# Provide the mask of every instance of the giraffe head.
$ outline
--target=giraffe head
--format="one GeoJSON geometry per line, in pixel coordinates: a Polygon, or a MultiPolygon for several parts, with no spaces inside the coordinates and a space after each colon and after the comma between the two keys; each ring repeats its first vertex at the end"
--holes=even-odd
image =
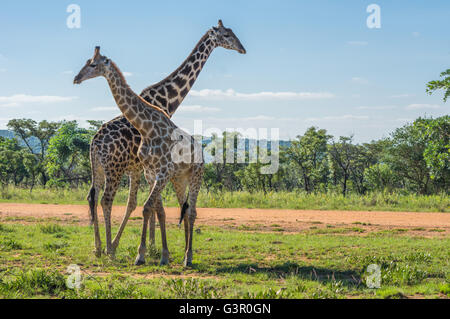
{"type": "Polygon", "coordinates": [[[84,67],[80,71],[77,76],[75,76],[73,83],[76,84],[80,84],[84,81],[93,78],[105,75],[108,70],[110,66],[111,62],[108,58],[100,54],[100,48],[98,45],[95,49],[94,56],[90,59],[88,59],[84,67]]]}
{"type": "Polygon", "coordinates": [[[212,27],[210,35],[216,42],[217,46],[223,47],[227,49],[234,50],[242,54],[247,53],[240,41],[230,28],[227,28],[223,26],[222,20],[218,20],[218,27],[212,27]]]}

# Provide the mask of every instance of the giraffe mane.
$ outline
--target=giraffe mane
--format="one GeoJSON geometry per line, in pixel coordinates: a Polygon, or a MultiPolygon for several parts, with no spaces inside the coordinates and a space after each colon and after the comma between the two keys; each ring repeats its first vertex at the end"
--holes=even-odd
{"type": "MultiPolygon", "coordinates": [[[[139,95],[138,94],[134,94],[147,106],[153,108],[158,111],[162,113],[168,118],[170,119],[170,117],[164,110],[159,107],[148,102],[139,95]]],[[[115,62],[110,59],[110,62],[112,66],[116,69],[118,74],[123,82],[129,87],[129,86],[123,74],[120,69],[115,62]]]]}

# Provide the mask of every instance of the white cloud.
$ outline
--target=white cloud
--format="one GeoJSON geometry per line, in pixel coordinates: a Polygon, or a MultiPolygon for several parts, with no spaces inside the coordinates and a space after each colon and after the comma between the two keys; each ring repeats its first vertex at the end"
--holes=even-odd
{"type": "Polygon", "coordinates": [[[348,115],[336,116],[329,116],[318,118],[309,118],[305,119],[305,122],[313,122],[332,121],[336,121],[355,120],[368,120],[369,118],[369,116],[362,116],[347,114],[348,115]]]}
{"type": "Polygon", "coordinates": [[[410,110],[419,109],[437,109],[441,107],[440,105],[432,104],[411,104],[405,107],[405,108],[410,110]]]}
{"type": "Polygon", "coordinates": [[[4,68],[0,68],[0,73],[1,73],[8,71],[4,68]]]}
{"type": "Polygon", "coordinates": [[[71,101],[78,98],[76,97],[50,96],[46,95],[41,96],[37,96],[22,94],[18,94],[10,96],[0,96],[0,107],[12,107],[19,106],[24,104],[39,103],[55,103],[71,101]]]}
{"type": "Polygon", "coordinates": [[[366,41],[348,41],[347,44],[355,46],[363,46],[368,45],[368,42],[366,41]]]}
{"type": "Polygon", "coordinates": [[[128,72],[123,72],[123,75],[126,77],[131,77],[133,74],[134,73],[128,72]]]}
{"type": "Polygon", "coordinates": [[[215,107],[210,107],[199,105],[182,105],[178,110],[178,112],[183,113],[197,113],[212,112],[216,112],[220,111],[220,109],[215,107]]]}
{"type": "Polygon", "coordinates": [[[420,33],[418,32],[412,32],[412,35],[415,37],[419,37],[420,35],[420,33]]]}
{"type": "Polygon", "coordinates": [[[363,110],[370,110],[368,109],[377,110],[382,110],[393,109],[397,108],[397,106],[391,105],[382,105],[380,106],[362,106],[356,107],[356,109],[363,110]]]}
{"type": "Polygon", "coordinates": [[[352,77],[352,82],[360,84],[367,84],[368,82],[368,80],[361,77],[352,77]]]}
{"type": "Polygon", "coordinates": [[[225,99],[230,100],[253,100],[270,99],[293,100],[321,99],[326,99],[333,98],[334,94],[326,92],[317,92],[319,93],[311,92],[269,92],[247,93],[243,93],[237,92],[232,89],[224,90],[220,90],[205,89],[201,90],[190,90],[190,97],[196,97],[206,99],[221,100],[225,99]]]}

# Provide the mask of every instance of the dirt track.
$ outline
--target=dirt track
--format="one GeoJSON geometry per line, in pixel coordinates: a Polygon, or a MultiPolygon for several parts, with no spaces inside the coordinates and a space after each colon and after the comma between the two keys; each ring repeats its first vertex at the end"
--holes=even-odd
{"type": "MultiPolygon", "coordinates": [[[[444,236],[450,233],[450,213],[382,212],[354,211],[327,211],[303,210],[246,209],[198,208],[196,225],[207,225],[231,227],[240,227],[244,229],[269,231],[273,230],[295,232],[313,228],[357,226],[369,231],[400,228],[412,230],[418,235],[433,236],[437,235],[444,236]]],[[[89,220],[87,205],[66,205],[32,204],[0,203],[0,221],[22,220],[26,222],[28,217],[41,218],[50,218],[65,221],[78,222],[82,224],[87,224],[89,220]]],[[[166,219],[168,223],[177,223],[179,216],[179,208],[169,207],[166,210],[166,219]]],[[[112,213],[113,219],[116,223],[120,222],[125,210],[125,206],[114,206],[112,213]]],[[[132,217],[141,217],[142,207],[139,207],[133,212],[132,217]]],[[[101,216],[101,208],[98,212],[101,216]]]]}

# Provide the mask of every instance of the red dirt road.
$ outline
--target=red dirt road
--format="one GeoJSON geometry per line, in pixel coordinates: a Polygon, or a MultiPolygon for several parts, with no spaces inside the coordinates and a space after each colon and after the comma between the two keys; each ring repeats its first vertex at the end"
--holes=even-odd
{"type": "MultiPolygon", "coordinates": [[[[444,235],[450,234],[450,213],[383,212],[351,211],[286,210],[262,209],[247,209],[243,208],[233,209],[211,208],[198,208],[196,224],[201,225],[223,226],[228,227],[245,227],[242,229],[270,231],[276,229],[291,232],[301,231],[313,227],[321,228],[331,225],[335,227],[357,226],[369,230],[395,229],[399,228],[413,230],[418,234],[427,236],[444,235]]],[[[82,224],[87,224],[89,220],[87,205],[61,205],[39,204],[0,203],[0,221],[22,221],[26,222],[28,217],[39,218],[50,218],[62,221],[78,222],[82,224]]],[[[179,208],[166,207],[167,223],[177,223],[179,216],[179,208]]],[[[120,222],[125,211],[125,206],[114,206],[112,212],[113,219],[116,223],[120,222]]],[[[132,217],[141,217],[142,207],[139,207],[133,212],[132,217]]],[[[101,207],[98,214],[102,214],[101,207]]]]}

